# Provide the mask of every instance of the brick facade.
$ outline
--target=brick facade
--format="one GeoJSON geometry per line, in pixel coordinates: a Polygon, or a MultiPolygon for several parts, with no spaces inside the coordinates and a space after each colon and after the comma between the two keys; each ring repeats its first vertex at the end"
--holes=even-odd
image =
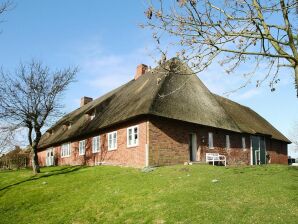
{"type": "Polygon", "coordinates": [[[286,164],[288,164],[287,145],[287,144],[281,141],[276,140],[272,139],[267,139],[266,142],[266,150],[270,157],[270,159],[269,163],[286,164]]]}
{"type": "MultiPolygon", "coordinates": [[[[212,153],[216,152],[226,156],[228,165],[247,165],[251,164],[250,135],[232,132],[225,130],[169,119],[157,117],[152,117],[144,119],[136,119],[131,122],[126,122],[105,130],[100,133],[95,133],[93,136],[86,137],[86,150],[85,155],[79,155],[79,141],[71,141],[71,153],[70,157],[61,158],[61,146],[53,146],[55,158],[55,165],[95,165],[99,163],[137,167],[143,167],[147,165],[156,166],[179,164],[190,161],[189,145],[190,143],[190,134],[195,134],[197,141],[196,161],[205,162],[206,153],[212,153]],[[127,127],[139,125],[139,142],[138,146],[127,148],[127,127]],[[107,134],[113,131],[117,131],[117,149],[112,151],[108,151],[108,142],[107,134]],[[97,135],[100,136],[100,150],[97,154],[92,152],[92,137],[97,135]],[[213,132],[214,146],[211,150],[208,146],[208,132],[213,132]],[[230,148],[226,150],[226,135],[230,135],[230,148]],[[245,137],[246,148],[242,149],[242,137],[245,137]],[[148,151],[145,149],[148,145],[148,151]]],[[[287,164],[287,144],[283,142],[266,138],[266,144],[267,152],[270,156],[270,163],[276,163],[287,164]]],[[[46,155],[46,149],[38,153],[40,164],[45,167],[46,155]]]]}
{"type": "Polygon", "coordinates": [[[190,161],[189,149],[190,135],[192,133],[196,134],[197,138],[197,159],[195,160],[205,162],[206,153],[219,153],[226,156],[227,160],[227,164],[250,164],[250,140],[249,135],[230,132],[218,129],[173,120],[160,118],[155,118],[150,121],[150,133],[149,137],[150,141],[149,148],[149,165],[167,165],[183,163],[183,162],[190,161]],[[208,132],[213,132],[214,147],[209,150],[208,143],[208,132]],[[230,149],[225,149],[225,135],[230,135],[230,149]],[[246,149],[242,149],[242,135],[246,140],[246,149]]]}
{"type": "MultiPolygon", "coordinates": [[[[75,141],[71,142],[71,152],[69,157],[61,158],[61,146],[53,146],[54,151],[55,165],[94,165],[102,163],[104,164],[121,165],[136,167],[144,167],[146,161],[145,152],[147,126],[147,121],[137,121],[135,122],[125,123],[121,125],[116,126],[113,128],[105,130],[105,132],[94,134],[94,136],[100,136],[100,151],[96,153],[92,153],[92,137],[85,138],[86,142],[85,155],[79,155],[79,141],[75,141]],[[133,126],[138,124],[139,130],[139,142],[138,146],[131,147],[127,147],[127,127],[133,126]],[[108,151],[108,133],[113,131],[117,131],[117,149],[108,151]]],[[[46,149],[38,153],[40,164],[45,167],[46,164],[46,149]]]]}

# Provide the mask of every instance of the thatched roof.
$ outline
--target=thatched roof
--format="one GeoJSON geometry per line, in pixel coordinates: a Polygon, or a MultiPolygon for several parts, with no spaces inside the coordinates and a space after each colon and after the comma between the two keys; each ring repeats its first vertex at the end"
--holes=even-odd
{"type": "Polygon", "coordinates": [[[264,119],[256,113],[250,109],[227,99],[213,94],[207,88],[195,74],[187,66],[177,59],[174,58],[166,62],[165,64],[147,72],[136,80],[132,80],[120,87],[85,105],[68,114],[61,119],[43,135],[39,147],[44,148],[74,139],[78,139],[82,136],[87,136],[113,125],[136,117],[142,115],[156,115],[161,117],[170,118],[193,123],[238,132],[242,132],[252,134],[263,134],[282,141],[288,142],[290,141],[264,119]],[[94,119],[90,120],[90,114],[95,114],[94,119]],[[66,127],[71,123],[71,128],[66,127]]]}

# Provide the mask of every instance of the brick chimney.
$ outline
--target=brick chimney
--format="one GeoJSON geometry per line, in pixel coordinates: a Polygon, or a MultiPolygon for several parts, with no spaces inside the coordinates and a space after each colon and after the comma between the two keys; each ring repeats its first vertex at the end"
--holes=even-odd
{"type": "Polygon", "coordinates": [[[93,98],[88,97],[84,96],[83,98],[82,96],[80,103],[80,107],[84,106],[85,105],[93,100],[93,98]]]}
{"type": "Polygon", "coordinates": [[[134,79],[137,80],[141,75],[145,74],[146,70],[147,72],[148,66],[144,64],[140,64],[137,66],[136,73],[134,79]]]}

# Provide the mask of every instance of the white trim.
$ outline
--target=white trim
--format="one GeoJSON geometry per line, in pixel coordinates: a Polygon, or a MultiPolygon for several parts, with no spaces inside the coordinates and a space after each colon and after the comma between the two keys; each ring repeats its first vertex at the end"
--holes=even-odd
{"type": "Polygon", "coordinates": [[[113,132],[108,133],[108,151],[116,150],[117,148],[117,131],[113,131],[113,132]],[[111,143],[110,145],[110,141],[111,139],[111,143]]]}
{"type": "Polygon", "coordinates": [[[94,136],[92,139],[92,153],[98,153],[100,150],[100,136],[94,136]],[[96,144],[93,142],[96,141],[96,144]]]}
{"type": "Polygon", "coordinates": [[[135,126],[128,127],[127,130],[127,148],[135,147],[139,145],[139,125],[135,125],[135,126]],[[133,138],[135,134],[137,134],[137,138],[135,143],[129,144],[129,130],[132,130],[132,140],[133,142],[133,138]],[[137,128],[137,133],[134,132],[134,129],[137,128]]]}
{"type": "Polygon", "coordinates": [[[214,137],[213,132],[208,132],[208,148],[210,149],[214,149],[214,137]]]}
{"type": "Polygon", "coordinates": [[[79,142],[79,154],[80,156],[85,155],[86,147],[86,140],[82,140],[80,141],[79,142]],[[83,146],[83,153],[81,153],[81,142],[83,146]]]}
{"type": "Polygon", "coordinates": [[[71,143],[65,143],[61,145],[61,158],[66,158],[71,156],[71,143]],[[68,148],[63,148],[66,147],[68,148]]]}

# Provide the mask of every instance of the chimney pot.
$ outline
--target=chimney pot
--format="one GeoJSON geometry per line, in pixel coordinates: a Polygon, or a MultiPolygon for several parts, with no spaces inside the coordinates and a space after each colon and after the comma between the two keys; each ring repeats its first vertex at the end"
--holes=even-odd
{"type": "Polygon", "coordinates": [[[144,64],[140,64],[137,66],[136,73],[134,79],[136,80],[141,76],[148,70],[148,66],[144,64]]]}
{"type": "Polygon", "coordinates": [[[80,103],[80,107],[81,107],[94,100],[92,99],[94,98],[84,96],[83,98],[82,96],[80,103]]]}

